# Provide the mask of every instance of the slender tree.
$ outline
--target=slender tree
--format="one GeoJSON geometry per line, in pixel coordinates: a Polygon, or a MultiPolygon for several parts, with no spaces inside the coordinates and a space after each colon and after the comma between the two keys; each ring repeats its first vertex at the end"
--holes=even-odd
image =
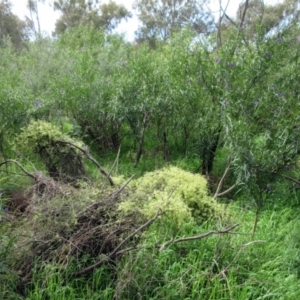
{"type": "Polygon", "coordinates": [[[288,25],[294,24],[299,21],[300,11],[300,7],[297,0],[285,0],[281,3],[271,4],[267,4],[260,0],[250,0],[242,3],[239,7],[237,14],[237,24],[239,24],[243,18],[243,10],[244,12],[246,3],[247,3],[247,13],[244,17],[243,28],[239,29],[247,29],[247,38],[252,39],[259,32],[264,36],[269,33],[277,31],[288,25]]]}
{"type": "Polygon", "coordinates": [[[139,18],[142,24],[138,29],[136,33],[137,40],[142,41],[147,40],[153,43],[157,39],[165,40],[171,36],[173,32],[178,31],[186,26],[192,27],[197,33],[207,33],[212,25],[212,15],[204,9],[205,0],[200,1],[192,0],[136,0],[133,7],[137,10],[139,18]]]}
{"type": "Polygon", "coordinates": [[[102,4],[98,4],[98,1],[88,0],[55,0],[54,3],[54,9],[60,11],[63,15],[56,21],[55,32],[57,34],[61,34],[68,28],[76,27],[81,24],[94,26],[96,28],[102,28],[109,31],[113,30],[122,20],[131,17],[131,13],[122,5],[118,5],[113,1],[109,1],[109,3],[102,4]]]}
{"type": "Polygon", "coordinates": [[[6,38],[10,38],[12,44],[17,48],[21,48],[24,40],[28,37],[28,28],[26,25],[26,23],[13,14],[11,10],[12,6],[10,0],[2,0],[0,3],[0,45],[3,44],[6,38]]]}
{"type": "Polygon", "coordinates": [[[40,37],[41,33],[41,30],[39,14],[38,7],[38,2],[45,3],[45,0],[28,0],[27,3],[27,7],[30,13],[30,17],[28,20],[31,25],[31,28],[33,29],[36,39],[39,34],[40,37]],[[37,30],[35,24],[35,22],[37,25],[37,30]]]}

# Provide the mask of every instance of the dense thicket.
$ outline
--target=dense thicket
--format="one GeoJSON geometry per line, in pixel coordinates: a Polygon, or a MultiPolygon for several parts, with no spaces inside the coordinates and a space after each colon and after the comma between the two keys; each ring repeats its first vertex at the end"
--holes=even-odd
{"type": "Polygon", "coordinates": [[[72,134],[83,138],[100,153],[116,149],[122,144],[122,151],[134,153],[136,167],[143,153],[157,153],[167,161],[171,161],[177,157],[187,155],[198,157],[201,173],[208,175],[212,172],[217,151],[223,149],[234,167],[236,178],[240,183],[250,183],[258,193],[263,193],[276,176],[283,176],[287,170],[296,169],[298,157],[299,121],[298,105],[299,97],[298,74],[299,44],[298,29],[286,30],[261,42],[244,43],[242,35],[231,32],[231,41],[216,50],[197,41],[192,34],[184,31],[175,36],[169,43],[160,45],[155,51],[150,51],[146,45],[137,46],[128,44],[117,36],[108,36],[94,29],[81,27],[62,36],[57,41],[43,40],[31,43],[29,48],[17,55],[9,48],[0,48],[1,54],[1,141],[2,155],[6,158],[9,154],[8,140],[32,119],[42,119],[63,125],[68,121],[72,126],[72,134]]]}
{"type": "MultiPolygon", "coordinates": [[[[99,289],[99,299],[198,299],[257,299],[271,295],[272,299],[296,299],[300,294],[293,289],[288,297],[282,296],[288,286],[296,287],[299,281],[297,267],[298,240],[296,236],[298,221],[290,206],[298,210],[299,186],[300,93],[299,78],[300,27],[294,24],[268,34],[261,26],[249,39],[247,29],[231,26],[217,38],[200,36],[187,29],[172,33],[172,37],[163,42],[158,40],[154,51],[145,44],[138,45],[126,42],[122,37],[105,33],[93,27],[81,26],[67,30],[56,39],[41,38],[31,42],[21,51],[17,52],[8,44],[0,48],[0,184],[1,209],[4,213],[0,254],[4,272],[13,283],[18,273],[9,273],[7,266],[13,265],[19,273],[30,270],[31,284],[22,289],[32,296],[40,290],[44,292],[41,297],[54,297],[46,286],[53,279],[49,287],[61,282],[70,289],[62,291],[61,299],[76,299],[70,291],[80,291],[85,278],[75,280],[72,275],[105,255],[105,249],[115,256],[114,250],[120,241],[126,241],[126,232],[134,230],[146,220],[131,213],[145,210],[150,204],[156,207],[163,197],[168,197],[166,204],[172,213],[173,176],[175,184],[189,181],[193,186],[188,198],[183,187],[174,193],[174,199],[189,201],[190,205],[184,208],[187,213],[204,205],[209,212],[212,198],[226,197],[226,201],[242,201],[245,206],[241,209],[235,205],[215,221],[188,223],[176,228],[171,223],[159,221],[145,233],[135,237],[137,253],[124,249],[120,261],[113,260],[114,267],[100,267],[91,277],[98,282],[86,287],[85,297],[99,289]],[[134,203],[126,222],[120,221],[115,202],[126,187],[114,190],[104,188],[105,182],[94,187],[95,169],[82,158],[84,153],[95,163],[89,151],[107,167],[117,155],[113,172],[127,176],[135,172],[138,176],[166,165],[173,164],[204,176],[208,179],[210,197],[196,207],[193,194],[207,195],[205,178],[200,192],[196,183],[198,177],[185,175],[185,180],[167,172],[150,173],[130,186],[123,197],[134,203]],[[237,219],[248,236],[216,238],[206,242],[196,241],[183,247],[179,242],[162,252],[164,243],[171,244],[177,237],[194,235],[211,225],[218,230],[237,219]],[[9,250],[16,238],[16,250],[22,243],[27,225],[34,239],[24,241],[25,252],[33,251],[26,262],[26,268],[14,265],[9,250]],[[34,184],[30,187],[27,179],[21,179],[20,170],[10,163],[26,167],[34,184]],[[26,199],[29,203],[10,215],[9,211],[15,209],[12,203],[26,199]],[[78,181],[73,185],[64,186],[58,178],[67,178],[66,182],[73,184],[72,173],[76,179],[85,177],[85,181],[78,181]],[[289,243],[281,257],[275,250],[277,244],[285,248],[283,240],[289,243]],[[244,250],[255,243],[267,243],[256,251],[244,250]],[[61,265],[60,257],[64,266],[72,266],[62,275],[57,271],[61,265]],[[52,267],[51,275],[39,282],[38,277],[52,267]],[[103,246],[89,231],[96,234],[96,228],[101,229],[97,236],[107,246],[103,246]],[[51,232],[45,231],[52,221],[55,226],[51,232]],[[10,242],[7,228],[15,233],[10,242]],[[40,257],[35,268],[33,253],[40,257]],[[259,213],[267,229],[259,225],[259,213]],[[155,177],[152,185],[142,180],[155,177]],[[75,159],[79,161],[74,168],[70,161],[75,159]],[[282,226],[277,235],[273,232],[277,226],[282,226]],[[46,190],[52,190],[54,195],[46,196],[46,190]],[[283,289],[276,287],[284,279],[283,289]],[[282,214],[276,210],[275,206],[281,206],[282,214]],[[268,266],[268,254],[273,260],[268,266]],[[45,248],[46,258],[40,253],[45,248]],[[51,174],[53,167],[58,175],[51,174]],[[140,204],[143,199],[151,202],[140,204]],[[241,211],[244,219],[238,219],[241,211]],[[85,142],[76,144],[77,139],[85,142]]],[[[0,275],[0,279],[8,286],[5,276],[0,275]]],[[[221,229],[209,234],[224,234],[221,229]]],[[[174,168],[176,174],[186,174],[174,168]]]]}

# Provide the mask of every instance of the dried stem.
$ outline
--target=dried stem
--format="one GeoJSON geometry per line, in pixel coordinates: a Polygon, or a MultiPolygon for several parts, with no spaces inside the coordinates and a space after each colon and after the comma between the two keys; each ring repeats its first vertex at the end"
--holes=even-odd
{"type": "Polygon", "coordinates": [[[171,239],[171,240],[161,245],[159,251],[161,251],[165,249],[168,245],[181,242],[185,242],[188,241],[201,239],[214,234],[222,234],[227,233],[237,227],[240,224],[236,224],[226,229],[220,230],[214,230],[207,232],[203,234],[198,235],[184,238],[180,238],[175,240],[171,239]]]}
{"type": "Polygon", "coordinates": [[[149,220],[133,232],[125,239],[109,254],[103,259],[96,263],[74,274],[75,276],[79,276],[87,273],[92,271],[106,262],[114,257],[122,246],[125,244],[133,237],[142,230],[150,225],[157,219],[160,214],[161,216],[161,211],[159,208],[158,210],[153,218],[149,220]]]}

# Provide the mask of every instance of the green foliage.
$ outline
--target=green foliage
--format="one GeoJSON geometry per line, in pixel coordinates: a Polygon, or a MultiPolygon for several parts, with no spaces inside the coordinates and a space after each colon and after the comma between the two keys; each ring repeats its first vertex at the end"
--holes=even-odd
{"type": "MultiPolygon", "coordinates": [[[[299,217],[299,209],[282,208],[276,209],[272,208],[261,213],[254,241],[250,238],[255,215],[251,210],[243,208],[237,203],[230,205],[230,211],[235,213],[235,221],[239,223],[238,232],[243,234],[215,235],[202,239],[174,244],[161,251],[157,251],[156,245],[170,240],[173,231],[163,226],[161,220],[151,226],[142,236],[142,248],[136,251],[131,251],[118,260],[114,266],[115,276],[110,272],[108,266],[100,267],[92,274],[77,278],[69,275],[85,263],[85,257],[78,258],[71,261],[66,269],[54,264],[37,264],[33,269],[33,278],[31,284],[26,287],[26,296],[31,299],[56,299],[69,300],[81,298],[98,299],[110,299],[114,297],[118,299],[163,299],[221,299],[256,299],[270,297],[274,299],[297,299],[299,295],[299,241],[298,234],[300,221],[299,217]]],[[[209,222],[200,226],[193,223],[183,223],[173,238],[196,235],[206,232],[211,228],[220,229],[209,222]]],[[[55,208],[56,204],[47,203],[55,210],[54,214],[59,213],[60,207],[55,208]]],[[[36,228],[41,228],[41,223],[36,223],[36,228]]],[[[15,285],[11,285],[11,296],[15,285]]],[[[45,231],[48,225],[42,224],[45,231]]]]}
{"type": "MultiPolygon", "coordinates": [[[[11,261],[10,252],[14,245],[14,239],[9,236],[5,235],[5,230],[3,235],[1,229],[0,246],[0,294],[3,299],[11,300],[16,299],[22,299],[21,296],[16,293],[16,289],[18,278],[17,273],[13,271],[10,267],[11,261]]],[[[4,222],[1,218],[3,213],[2,207],[0,204],[0,222],[4,222]]]]}
{"type": "MultiPolygon", "coordinates": [[[[31,271],[33,255],[39,254],[32,281],[25,292],[30,299],[230,299],[299,299],[299,239],[299,144],[299,26],[282,27],[280,31],[264,34],[284,15],[297,16],[298,11],[293,12],[295,0],[287,0],[288,7],[278,6],[274,11],[268,6],[265,11],[266,24],[261,24],[261,15],[255,15],[255,0],[242,30],[229,26],[216,48],[211,37],[205,41],[190,31],[173,29],[167,44],[157,43],[154,51],[146,45],[132,45],[117,36],[107,34],[91,26],[82,26],[66,31],[55,40],[43,39],[29,43],[26,49],[17,53],[8,45],[0,48],[0,163],[9,158],[26,158],[26,166],[44,169],[44,164],[50,175],[76,176],[83,173],[82,157],[76,148],[60,142],[65,141],[84,146],[76,138],[84,140],[102,163],[110,168],[121,150],[112,171],[118,185],[123,184],[128,176],[135,173],[137,177],[118,199],[123,201],[119,211],[111,210],[106,214],[102,205],[93,221],[95,231],[90,231],[90,210],[80,220],[88,220],[84,233],[78,233],[79,239],[93,243],[80,250],[73,240],[79,220],[76,216],[86,207],[107,198],[110,191],[79,181],[77,188],[55,189],[56,196],[36,193],[34,187],[28,188],[29,180],[21,178],[16,167],[2,165],[0,177],[1,192],[5,201],[22,185],[31,201],[23,221],[15,224],[19,216],[10,211],[1,217],[0,279],[5,283],[0,288],[4,296],[15,299],[16,283],[14,269],[24,271],[15,258],[26,257],[31,271]],[[128,225],[153,217],[159,207],[165,212],[149,229],[132,241],[136,249],[116,257],[114,268],[106,266],[85,277],[73,278],[69,275],[97,259],[88,255],[107,241],[101,234],[113,235],[122,228],[120,210],[129,218],[134,217],[128,225]],[[172,239],[194,235],[221,228],[224,214],[239,223],[239,235],[213,235],[208,238],[170,245],[162,252],[156,246],[172,239]],[[229,212],[208,195],[208,190],[214,193],[230,161],[229,171],[223,183],[223,191],[237,183],[239,187],[226,194],[229,212]],[[99,226],[107,226],[108,219],[118,225],[99,234],[99,226]],[[132,164],[140,151],[143,156],[135,169],[132,164]],[[71,250],[78,254],[69,261],[65,255],[71,250]],[[205,174],[210,185],[209,190],[205,178],[187,171],[205,174]],[[35,240],[27,243],[22,240],[32,234],[35,240]],[[48,257],[56,258],[46,263],[41,253],[48,257]],[[14,244],[10,243],[15,235],[19,240],[14,244]],[[61,268],[61,260],[66,266],[65,274],[61,268]],[[244,208],[234,203],[239,199],[244,208]],[[49,247],[48,238],[53,242],[49,247]]],[[[105,255],[125,237],[129,229],[115,236],[105,255]]],[[[87,162],[90,175],[99,181],[99,170],[87,162]]],[[[93,23],[99,15],[86,13],[77,16],[93,23]]],[[[48,178],[41,178],[44,185],[57,186],[48,178]]],[[[108,18],[114,3],[105,10],[108,18]]]]}
{"type": "Polygon", "coordinates": [[[74,0],[55,0],[54,3],[54,9],[58,10],[62,13],[60,17],[56,22],[55,27],[55,32],[57,35],[61,34],[67,30],[67,29],[71,29],[80,25],[91,26],[97,29],[97,30],[102,29],[111,30],[117,27],[118,24],[124,19],[131,17],[131,13],[126,9],[124,5],[117,4],[113,1],[109,1],[109,3],[98,5],[98,1],[74,0]]]}
{"type": "Polygon", "coordinates": [[[199,224],[215,218],[219,217],[224,213],[222,207],[213,200],[207,193],[207,183],[204,177],[187,172],[175,167],[170,167],[160,170],[147,173],[132,183],[133,194],[127,200],[120,204],[119,209],[125,213],[138,212],[148,218],[153,217],[159,208],[173,225],[180,227],[185,222],[195,221],[199,224]]]}
{"type": "Polygon", "coordinates": [[[137,32],[137,39],[141,41],[149,41],[151,46],[155,46],[155,40],[167,40],[174,32],[179,31],[188,25],[199,34],[207,31],[212,22],[212,16],[208,12],[204,10],[205,1],[184,0],[178,1],[153,1],[135,0],[134,7],[138,12],[138,16],[142,24],[137,32]]]}
{"type": "Polygon", "coordinates": [[[0,144],[3,155],[4,148],[8,147],[7,142],[7,138],[16,132],[27,118],[30,104],[26,96],[24,98],[24,91],[25,87],[20,70],[19,57],[13,50],[11,47],[4,48],[0,47],[0,53],[1,57],[0,64],[0,75],[1,79],[0,86],[0,144]]]}
{"type": "MultiPolygon", "coordinates": [[[[280,3],[272,4],[274,3],[267,4],[256,0],[254,1],[249,1],[245,19],[244,24],[244,28],[246,28],[246,34],[247,39],[252,39],[257,37],[258,32],[262,37],[273,30],[280,30],[282,25],[281,23],[287,22],[288,23],[294,23],[298,19],[300,11],[296,0],[285,0],[280,3]]],[[[237,12],[237,19],[240,23],[245,7],[245,2],[239,8],[237,12]]]]}
{"type": "Polygon", "coordinates": [[[110,287],[112,279],[106,268],[100,268],[94,272],[88,283],[85,280],[81,279],[72,280],[68,278],[68,274],[72,269],[71,267],[67,270],[51,264],[49,264],[42,267],[36,266],[34,270],[34,276],[32,288],[28,289],[28,298],[35,300],[41,300],[46,298],[52,300],[62,300],[89,299],[95,300],[99,299],[108,300],[113,298],[114,291],[112,287],[110,287]]]}
{"type": "Polygon", "coordinates": [[[28,38],[27,32],[26,23],[19,18],[19,17],[12,13],[11,9],[12,3],[8,0],[1,0],[0,5],[0,13],[1,17],[0,30],[0,47],[6,46],[11,42],[13,46],[17,49],[22,49],[24,41],[28,38]]]}
{"type": "MultiPolygon", "coordinates": [[[[60,140],[64,140],[66,137],[61,131],[58,127],[49,123],[42,121],[33,121],[25,128],[23,128],[22,133],[18,136],[17,141],[19,145],[23,145],[25,150],[39,152],[40,148],[45,148],[50,147],[52,143],[60,140]]],[[[49,151],[53,151],[50,148],[49,151]]]]}
{"type": "Polygon", "coordinates": [[[65,134],[56,126],[43,121],[32,121],[26,128],[23,128],[22,132],[17,138],[16,143],[25,153],[32,152],[38,154],[45,164],[51,177],[58,179],[73,180],[85,175],[84,167],[82,161],[82,153],[72,145],[83,147],[83,142],[75,141],[65,134]]]}
{"type": "MultiPolygon", "coordinates": [[[[266,211],[261,214],[254,242],[251,241],[250,236],[252,230],[254,215],[253,211],[243,209],[235,204],[229,209],[236,212],[236,219],[240,224],[239,231],[244,235],[214,236],[197,241],[175,244],[160,252],[153,248],[143,248],[136,254],[130,253],[118,265],[119,276],[117,282],[117,292],[120,299],[127,299],[136,295],[133,299],[138,299],[138,294],[147,299],[203,299],[255,299],[271,297],[273,299],[295,299],[300,296],[297,287],[299,283],[298,270],[294,268],[298,263],[298,250],[296,233],[299,222],[298,211],[294,215],[291,209],[280,209],[276,211],[266,211]]],[[[154,224],[145,235],[145,245],[149,246],[162,241],[170,239],[169,234],[161,224],[154,224]]],[[[186,236],[195,235],[207,230],[207,226],[198,226],[190,223],[183,225],[177,233],[178,236],[186,236]]]]}

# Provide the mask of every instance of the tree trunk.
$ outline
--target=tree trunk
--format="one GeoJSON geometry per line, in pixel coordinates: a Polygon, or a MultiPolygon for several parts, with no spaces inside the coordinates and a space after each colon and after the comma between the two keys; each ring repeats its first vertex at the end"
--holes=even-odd
{"type": "Polygon", "coordinates": [[[142,127],[140,135],[138,142],[139,142],[139,148],[137,152],[135,161],[134,165],[134,168],[137,167],[138,164],[143,153],[144,143],[144,138],[145,130],[147,126],[148,118],[147,113],[144,113],[144,119],[143,117],[142,127]]]}
{"type": "Polygon", "coordinates": [[[202,172],[202,175],[209,175],[212,171],[217,148],[218,148],[219,140],[221,132],[222,127],[220,127],[217,132],[215,136],[213,138],[215,139],[210,143],[208,143],[206,147],[204,147],[202,155],[202,160],[203,160],[201,168],[202,172]]]}

